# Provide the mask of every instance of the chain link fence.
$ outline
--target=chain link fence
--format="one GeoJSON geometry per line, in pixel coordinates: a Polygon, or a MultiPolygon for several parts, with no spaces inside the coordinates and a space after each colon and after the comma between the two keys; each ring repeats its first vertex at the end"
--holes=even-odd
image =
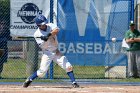
{"type": "Polygon", "coordinates": [[[10,1],[8,0],[1,0],[0,3],[0,11],[1,9],[0,14],[0,49],[3,49],[4,51],[4,52],[1,57],[0,60],[0,76],[1,78],[1,74],[3,69],[4,62],[5,63],[9,62],[7,60],[8,56],[8,52],[7,41],[11,39],[10,34],[9,28],[10,26],[10,1]]]}
{"type": "MultiPolygon", "coordinates": [[[[10,36],[10,30],[9,32],[10,24],[10,0],[1,0],[0,3],[0,11],[1,9],[0,16],[0,48],[5,50],[4,54],[3,55],[0,59],[0,74],[1,78],[7,78],[5,79],[12,78],[14,79],[19,78],[26,78],[30,75],[35,71],[37,70],[40,64],[41,53],[40,49],[36,44],[36,42],[32,39],[14,39],[12,40],[10,36]]],[[[105,53],[98,55],[92,55],[86,58],[86,54],[81,54],[81,59],[82,57],[84,61],[85,59],[85,64],[82,64],[76,65],[72,63],[74,69],[75,77],[79,79],[102,79],[112,77],[117,74],[117,78],[121,78],[126,76],[126,70],[127,60],[124,53],[122,52],[121,51],[121,40],[124,33],[124,32],[125,31],[121,32],[123,27],[122,22],[116,23],[117,24],[112,24],[114,20],[113,21],[114,16],[116,18],[115,20],[121,21],[122,17],[125,19],[123,15],[129,15],[129,11],[124,12],[118,11],[116,12],[112,12],[109,24],[108,24],[108,28],[110,32],[107,32],[107,36],[105,37],[105,41],[99,40],[97,38],[97,43],[101,42],[112,47],[116,47],[114,49],[115,54],[111,54],[105,53]],[[114,43],[112,43],[111,38],[115,36],[119,36],[119,40],[118,40],[114,43]],[[91,64],[86,65],[86,61],[90,62],[88,61],[94,62],[99,64],[98,66],[96,65],[91,64]],[[102,56],[106,56],[104,58],[106,62],[103,62],[102,56]],[[118,63],[122,61],[123,59],[124,63],[118,63]],[[118,60],[115,63],[114,60],[118,60]],[[106,63],[103,66],[102,63],[106,63]],[[118,24],[117,28],[113,28],[117,26],[118,24]],[[117,69],[116,67],[115,65],[117,65],[117,69]],[[119,29],[120,31],[117,30],[119,29]],[[121,59],[120,57],[121,54],[121,59]]],[[[68,78],[68,77],[65,71],[58,66],[57,64],[53,64],[53,78],[56,79],[62,79],[68,78]]],[[[74,33],[69,33],[69,36],[65,35],[67,33],[63,32],[65,33],[61,33],[58,37],[62,43],[65,41],[60,39],[65,39],[66,41],[70,41],[66,39],[74,33]]],[[[48,72],[44,77],[45,78],[50,78],[52,74],[50,68],[48,72]]],[[[94,12],[91,11],[90,14],[91,17],[95,18],[96,21],[102,20],[97,20],[97,16],[94,16],[94,12]]],[[[60,26],[62,25],[58,23],[59,25],[62,29],[67,31],[67,29],[62,28],[65,26],[60,26]]],[[[69,19],[67,20],[71,22],[69,23],[73,23],[73,21],[69,19]]],[[[131,2],[129,2],[127,7],[127,4],[126,5],[127,8],[129,6],[131,2]]],[[[82,8],[77,5],[76,7],[80,8],[84,11],[82,8]]],[[[105,21],[101,21],[104,22],[101,24],[107,24],[105,21]]],[[[68,58],[72,59],[72,57],[68,55],[68,58]]],[[[77,38],[72,35],[74,38],[74,40],[79,38],[77,38]]],[[[116,7],[115,3],[114,5],[113,3],[113,7],[116,7]]],[[[129,22],[127,21],[129,20],[125,20],[125,23],[129,22]]],[[[70,13],[67,14],[73,15],[74,14],[70,13]]],[[[89,39],[94,37],[90,37],[91,36],[90,34],[89,39]]],[[[72,18],[72,16],[66,16],[72,18]]],[[[75,54],[76,57],[79,54],[75,54]]],[[[119,2],[121,0],[118,0],[118,4],[119,2]]],[[[59,14],[57,14],[61,16],[63,15],[59,14]]],[[[125,24],[123,25],[127,25],[129,24],[125,24]]],[[[60,20],[58,21],[61,21],[61,17],[60,20]]],[[[96,51],[99,52],[100,50],[96,51]]],[[[91,27],[90,24],[89,27],[91,27]]],[[[104,50],[101,51],[104,52],[104,50]]],[[[123,7],[124,9],[124,4],[123,7]]],[[[107,14],[102,14],[105,15],[107,14]]],[[[66,24],[69,25],[71,24],[66,24]]],[[[106,50],[109,51],[111,50],[106,50]]],[[[79,59],[74,59],[77,60],[79,59]]]]}

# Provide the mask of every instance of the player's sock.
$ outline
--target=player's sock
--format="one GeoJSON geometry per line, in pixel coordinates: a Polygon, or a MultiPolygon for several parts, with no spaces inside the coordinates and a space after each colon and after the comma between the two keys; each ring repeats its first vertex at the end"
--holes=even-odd
{"type": "Polygon", "coordinates": [[[73,71],[69,72],[67,72],[67,74],[70,78],[71,82],[75,82],[75,79],[73,71]]]}
{"type": "Polygon", "coordinates": [[[33,80],[38,77],[37,74],[37,70],[33,75],[28,78],[31,80],[33,80]]]}

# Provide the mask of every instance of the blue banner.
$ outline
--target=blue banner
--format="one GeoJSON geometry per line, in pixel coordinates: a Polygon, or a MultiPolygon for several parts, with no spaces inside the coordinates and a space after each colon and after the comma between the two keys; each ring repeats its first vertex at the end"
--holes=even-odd
{"type": "Polygon", "coordinates": [[[60,28],[60,31],[58,37],[59,43],[60,41],[59,47],[62,52],[66,55],[71,63],[75,65],[93,65],[97,66],[114,65],[126,65],[126,58],[125,54],[121,52],[121,41],[124,37],[125,30],[126,32],[128,28],[128,23],[130,18],[129,14],[130,12],[129,8],[131,4],[129,0],[99,0],[58,0],[57,11],[57,23],[60,28]],[[117,41],[112,43],[111,39],[116,37],[117,41]]]}

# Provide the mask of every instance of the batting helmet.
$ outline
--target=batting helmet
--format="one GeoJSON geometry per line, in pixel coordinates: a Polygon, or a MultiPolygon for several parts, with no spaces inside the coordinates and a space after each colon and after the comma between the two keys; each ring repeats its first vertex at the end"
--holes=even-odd
{"type": "Polygon", "coordinates": [[[41,15],[37,15],[35,19],[35,23],[38,25],[43,25],[48,23],[48,21],[44,15],[40,14],[41,15]]]}

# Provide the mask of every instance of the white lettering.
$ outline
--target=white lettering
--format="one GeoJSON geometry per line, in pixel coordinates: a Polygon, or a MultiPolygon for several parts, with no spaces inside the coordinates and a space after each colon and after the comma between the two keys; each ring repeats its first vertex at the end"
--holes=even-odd
{"type": "Polygon", "coordinates": [[[72,43],[70,43],[68,48],[67,53],[73,52],[71,53],[76,53],[74,46],[74,44],[72,43]]]}
{"type": "Polygon", "coordinates": [[[86,43],[85,47],[86,45],[86,53],[89,54],[93,54],[93,43],[86,43]]]}
{"type": "Polygon", "coordinates": [[[66,51],[66,47],[65,43],[59,43],[59,50],[63,53],[67,52],[66,51]]]}
{"type": "Polygon", "coordinates": [[[76,52],[79,53],[84,53],[84,44],[82,43],[77,43],[77,47],[76,52]]]}
{"type": "Polygon", "coordinates": [[[122,51],[117,51],[116,49],[115,42],[111,47],[108,43],[103,47],[104,46],[100,43],[75,43],[77,44],[73,43],[66,43],[68,44],[64,43],[59,43],[59,50],[63,53],[69,53],[67,54],[72,53],[84,54],[82,53],[89,54],[104,54],[108,53],[111,54],[115,54],[119,52],[120,52],[122,51]]]}
{"type": "Polygon", "coordinates": [[[95,43],[94,46],[94,50],[95,54],[101,54],[102,52],[102,44],[98,43],[95,43]]]}
{"type": "Polygon", "coordinates": [[[111,53],[111,49],[108,43],[107,45],[106,43],[105,48],[103,52],[103,54],[104,54],[108,52],[111,54],[112,52],[111,53]]]}
{"type": "Polygon", "coordinates": [[[113,48],[112,46],[113,49],[112,50],[113,54],[117,54],[116,47],[115,45],[117,44],[113,43],[113,48]]]}

